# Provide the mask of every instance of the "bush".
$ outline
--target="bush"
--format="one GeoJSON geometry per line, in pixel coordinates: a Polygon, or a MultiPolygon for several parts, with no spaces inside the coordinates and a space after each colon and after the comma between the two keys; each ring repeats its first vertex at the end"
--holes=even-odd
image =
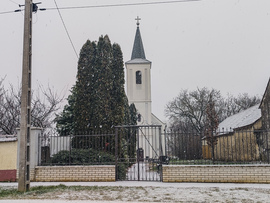
{"type": "Polygon", "coordinates": [[[122,162],[118,163],[117,174],[117,180],[126,180],[126,175],[128,167],[127,167],[125,163],[120,163],[122,162]]]}
{"type": "Polygon", "coordinates": [[[97,165],[114,164],[115,162],[115,158],[113,155],[106,152],[98,151],[91,149],[72,149],[71,151],[65,150],[63,150],[54,155],[51,159],[51,164],[56,165],[63,165],[67,164],[74,165],[84,165],[88,164],[93,165],[93,164],[97,165]]]}

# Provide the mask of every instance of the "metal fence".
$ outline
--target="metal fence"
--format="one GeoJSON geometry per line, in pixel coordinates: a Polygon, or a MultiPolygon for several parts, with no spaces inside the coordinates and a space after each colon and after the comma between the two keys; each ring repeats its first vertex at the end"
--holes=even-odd
{"type": "Polygon", "coordinates": [[[116,173],[117,180],[123,180],[132,181],[136,180],[147,181],[161,181],[161,170],[162,164],[158,158],[163,156],[161,137],[161,126],[157,125],[138,125],[136,126],[116,126],[116,135],[117,139],[116,148],[116,159],[117,175],[116,173]]]}
{"type": "Polygon", "coordinates": [[[210,143],[208,137],[204,133],[190,132],[184,132],[180,130],[175,131],[170,131],[165,133],[166,147],[166,156],[170,159],[169,164],[269,164],[269,146],[270,148],[269,132],[260,130],[239,130],[221,131],[214,134],[213,138],[214,142],[210,143]]]}
{"type": "Polygon", "coordinates": [[[114,132],[106,133],[91,133],[76,135],[59,136],[57,133],[49,135],[44,134],[39,137],[41,156],[39,161],[40,165],[89,165],[116,165],[116,180],[133,180],[156,181],[161,181],[161,169],[163,161],[160,158],[164,157],[163,152],[165,141],[161,136],[161,126],[154,125],[144,126],[117,126],[114,128],[114,132]]]}
{"type": "Polygon", "coordinates": [[[115,164],[115,133],[89,133],[87,134],[75,135],[59,136],[54,134],[52,135],[42,135],[39,137],[39,141],[41,149],[41,154],[39,162],[42,165],[96,165],[115,164]]]}
{"type": "Polygon", "coordinates": [[[125,170],[133,164],[137,162],[149,163],[178,164],[270,164],[269,152],[270,142],[268,131],[254,130],[234,130],[217,132],[214,136],[215,141],[211,144],[207,136],[203,133],[192,132],[187,132],[179,130],[166,132],[163,135],[159,130],[137,127],[131,128],[118,128],[117,132],[101,133],[92,133],[77,135],[58,136],[54,134],[50,135],[42,135],[38,138],[41,149],[41,153],[39,161],[40,165],[99,165],[125,163],[125,170]],[[156,136],[151,135],[154,131],[156,136]],[[140,134],[140,128],[143,129],[140,134]],[[152,152],[148,153],[147,149],[152,152]]]}

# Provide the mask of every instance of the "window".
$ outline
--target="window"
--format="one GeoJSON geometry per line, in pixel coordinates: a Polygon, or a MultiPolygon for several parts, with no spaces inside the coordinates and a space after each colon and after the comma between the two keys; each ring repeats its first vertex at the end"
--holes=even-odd
{"type": "Polygon", "coordinates": [[[136,71],[136,84],[142,84],[142,76],[141,71],[136,71]]]}

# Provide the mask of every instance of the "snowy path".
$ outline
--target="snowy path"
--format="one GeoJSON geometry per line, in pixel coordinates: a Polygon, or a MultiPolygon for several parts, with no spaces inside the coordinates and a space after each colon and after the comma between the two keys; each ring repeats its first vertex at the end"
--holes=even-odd
{"type": "Polygon", "coordinates": [[[138,162],[140,163],[133,164],[129,169],[127,175],[128,180],[140,180],[145,181],[143,180],[154,181],[160,181],[160,175],[155,171],[151,170],[150,164],[146,162],[138,162]]]}
{"type": "MultiPolygon", "coordinates": [[[[62,192],[57,192],[32,197],[26,200],[0,200],[1,203],[44,203],[49,201],[51,203],[62,203],[111,202],[208,202],[270,202],[270,184],[235,184],[203,183],[170,183],[138,181],[121,181],[117,182],[69,182],[61,183],[39,182],[32,182],[30,186],[38,186],[43,185],[43,186],[63,184],[69,186],[98,186],[99,189],[91,190],[76,191],[70,190],[62,192]],[[104,188],[104,186],[109,186],[109,188],[104,188]]],[[[0,187],[17,187],[17,183],[0,183],[0,187]]]]}

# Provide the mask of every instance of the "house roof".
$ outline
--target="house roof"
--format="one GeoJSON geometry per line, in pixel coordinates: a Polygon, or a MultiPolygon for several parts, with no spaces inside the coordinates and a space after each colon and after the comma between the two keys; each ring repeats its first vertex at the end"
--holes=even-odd
{"type": "Polygon", "coordinates": [[[17,136],[15,135],[0,135],[0,142],[12,142],[17,141],[17,136]]]}
{"type": "Polygon", "coordinates": [[[229,117],[219,124],[219,130],[221,130],[223,129],[227,131],[227,130],[239,128],[244,127],[250,125],[254,123],[259,119],[261,118],[261,111],[259,108],[259,104],[258,104],[232,116],[229,117]]]}

